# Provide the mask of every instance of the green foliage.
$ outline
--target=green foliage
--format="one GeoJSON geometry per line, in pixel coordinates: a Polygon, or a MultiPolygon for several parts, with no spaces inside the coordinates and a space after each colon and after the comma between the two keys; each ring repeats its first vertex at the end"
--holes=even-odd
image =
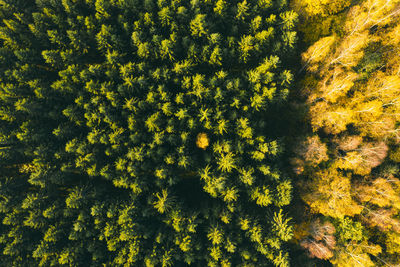
{"type": "Polygon", "coordinates": [[[339,239],[344,243],[348,242],[349,240],[360,241],[364,238],[363,233],[363,227],[360,222],[355,222],[353,221],[349,218],[344,218],[344,219],[340,221],[340,226],[339,224],[338,231],[339,239]]]}
{"type": "Polygon", "coordinates": [[[287,241],[291,239],[293,235],[292,226],[290,225],[289,224],[290,219],[284,218],[282,214],[282,210],[279,210],[279,212],[274,214],[273,221],[273,229],[277,234],[283,241],[287,241]]]}
{"type": "Polygon", "coordinates": [[[297,15],[286,8],[286,1],[162,0],[10,1],[0,1],[0,178],[0,249],[2,266],[178,266],[186,264],[205,266],[288,266],[289,258],[286,243],[292,236],[292,226],[282,210],[291,200],[292,185],[280,168],[281,144],[272,128],[279,119],[264,119],[270,114],[281,108],[294,77],[290,69],[285,67],[294,48],[297,15]]]}

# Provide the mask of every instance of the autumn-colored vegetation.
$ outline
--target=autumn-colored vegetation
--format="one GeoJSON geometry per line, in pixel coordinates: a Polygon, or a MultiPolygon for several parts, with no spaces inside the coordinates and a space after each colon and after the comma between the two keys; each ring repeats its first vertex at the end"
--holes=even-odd
{"type": "MultiPolygon", "coordinates": [[[[400,1],[365,0],[350,6],[350,2],[326,5],[322,6],[307,4],[303,20],[308,21],[318,14],[336,16],[340,17],[341,23],[332,28],[327,34],[320,34],[319,39],[308,43],[308,48],[302,55],[303,68],[305,75],[300,86],[308,107],[308,120],[312,130],[294,149],[295,156],[291,160],[294,171],[302,177],[299,183],[301,198],[312,212],[312,216],[305,216],[302,224],[311,225],[308,229],[299,226],[298,231],[306,233],[298,236],[298,242],[311,256],[329,261],[336,266],[398,266],[400,262],[399,240],[400,232],[400,185],[399,160],[396,156],[399,150],[400,138],[399,126],[400,118],[400,1]],[[315,237],[315,226],[330,225],[328,238],[315,237]],[[347,8],[339,13],[338,6],[347,8]]],[[[302,28],[303,31],[312,31],[312,28],[302,28]]],[[[305,37],[312,33],[304,32],[305,37]]]]}
{"type": "Polygon", "coordinates": [[[61,0],[0,0],[0,266],[244,266],[334,266],[343,267],[400,266],[400,0],[61,0]]]}

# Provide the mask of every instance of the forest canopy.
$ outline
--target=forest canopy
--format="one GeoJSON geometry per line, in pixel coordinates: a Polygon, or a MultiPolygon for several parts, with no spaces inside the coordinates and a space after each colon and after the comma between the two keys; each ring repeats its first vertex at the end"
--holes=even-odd
{"type": "Polygon", "coordinates": [[[400,266],[400,0],[34,0],[0,0],[0,266],[211,266],[235,267],[278,266],[332,266],[345,267],[400,266]]]}
{"type": "Polygon", "coordinates": [[[286,62],[295,51],[297,14],[289,10],[285,1],[137,0],[67,0],[63,1],[41,0],[2,0],[0,4],[0,49],[1,65],[0,80],[1,114],[0,135],[1,149],[0,212],[2,219],[0,230],[0,247],[2,262],[8,266],[180,266],[185,263],[200,266],[288,266],[289,259],[286,242],[294,235],[285,208],[291,201],[292,183],[281,167],[280,157],[284,148],[274,126],[276,119],[267,119],[267,114],[280,109],[286,101],[294,75],[286,62]]]}
{"type": "MultiPolygon", "coordinates": [[[[301,191],[300,196],[313,215],[305,216],[301,219],[296,231],[297,241],[312,257],[329,260],[334,266],[398,266],[400,262],[400,209],[399,150],[400,134],[399,130],[400,114],[400,63],[399,59],[400,39],[400,1],[365,0],[335,15],[342,25],[333,26],[328,35],[321,35],[317,41],[310,44],[306,51],[302,54],[303,68],[306,72],[300,86],[308,110],[307,119],[311,129],[295,148],[292,162],[296,172],[301,176],[301,181],[298,185],[301,191]]],[[[304,37],[312,34],[305,32],[304,37]]]]}

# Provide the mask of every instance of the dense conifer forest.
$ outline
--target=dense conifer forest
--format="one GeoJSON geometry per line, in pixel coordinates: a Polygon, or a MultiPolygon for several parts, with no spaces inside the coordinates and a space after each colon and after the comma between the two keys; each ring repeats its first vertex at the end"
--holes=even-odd
{"type": "Polygon", "coordinates": [[[163,266],[215,266],[231,267],[281,266],[336,266],[343,267],[400,266],[400,0],[51,0],[0,0],[0,266],[163,266]]]}

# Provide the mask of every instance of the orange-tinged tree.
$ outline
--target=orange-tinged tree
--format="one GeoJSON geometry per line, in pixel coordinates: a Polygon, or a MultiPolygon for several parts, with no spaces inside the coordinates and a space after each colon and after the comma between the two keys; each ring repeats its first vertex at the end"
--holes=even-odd
{"type": "Polygon", "coordinates": [[[351,170],[356,174],[362,175],[366,175],[370,173],[372,168],[379,166],[383,161],[387,154],[388,146],[384,142],[374,143],[369,142],[363,144],[358,148],[351,150],[346,151],[346,155],[342,156],[338,156],[337,160],[333,164],[336,168],[340,169],[344,169],[351,170]]]}
{"type": "Polygon", "coordinates": [[[400,211],[400,181],[396,178],[391,176],[384,178],[377,178],[370,182],[356,185],[357,194],[357,198],[362,202],[367,202],[380,207],[392,207],[400,211]]]}
{"type": "Polygon", "coordinates": [[[328,159],[327,150],[326,144],[320,141],[319,137],[317,135],[313,135],[315,136],[309,137],[299,144],[299,145],[294,151],[297,155],[299,157],[305,162],[310,165],[315,166],[316,166],[320,163],[327,160],[328,159]]]}
{"type": "Polygon", "coordinates": [[[308,224],[308,226],[306,229],[306,235],[302,238],[300,242],[300,246],[307,250],[310,257],[315,257],[321,259],[328,259],[333,257],[333,250],[336,245],[336,241],[334,235],[336,230],[334,226],[329,222],[325,222],[323,223],[318,219],[308,224]]]}

